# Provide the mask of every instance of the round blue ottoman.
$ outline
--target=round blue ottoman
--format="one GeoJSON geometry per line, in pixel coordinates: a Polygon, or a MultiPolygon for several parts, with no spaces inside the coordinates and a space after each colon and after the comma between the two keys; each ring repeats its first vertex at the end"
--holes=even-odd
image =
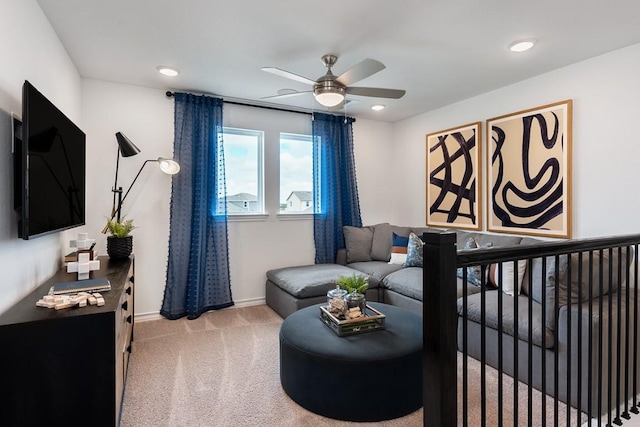
{"type": "Polygon", "coordinates": [[[311,306],[295,312],[285,319],[280,330],[280,376],[282,387],[292,399],[303,407],[317,414],[331,418],[350,421],[380,421],[404,416],[422,407],[422,318],[412,312],[393,306],[377,303],[368,303],[386,316],[386,329],[342,337],[338,337],[320,318],[320,305],[311,306]]]}

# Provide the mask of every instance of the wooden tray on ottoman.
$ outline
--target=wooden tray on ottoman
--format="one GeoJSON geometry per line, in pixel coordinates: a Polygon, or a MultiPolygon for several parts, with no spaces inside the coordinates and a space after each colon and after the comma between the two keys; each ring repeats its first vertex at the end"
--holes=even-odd
{"type": "Polygon", "coordinates": [[[366,305],[365,316],[356,319],[340,320],[328,311],[325,305],[319,307],[322,321],[340,337],[348,335],[358,334],[368,332],[385,329],[385,315],[379,311],[368,305],[366,305]]]}

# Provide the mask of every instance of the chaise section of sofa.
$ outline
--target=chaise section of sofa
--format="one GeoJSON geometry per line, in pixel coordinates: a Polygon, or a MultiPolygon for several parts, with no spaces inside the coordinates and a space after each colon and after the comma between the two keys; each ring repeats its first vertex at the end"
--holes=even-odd
{"type": "MultiPolygon", "coordinates": [[[[339,264],[315,264],[274,269],[267,272],[266,291],[266,304],[284,318],[302,308],[327,301],[326,296],[328,291],[336,287],[336,282],[340,276],[350,276],[361,272],[339,264]]],[[[376,282],[371,281],[365,297],[371,301],[378,301],[378,286],[376,282]]]]}

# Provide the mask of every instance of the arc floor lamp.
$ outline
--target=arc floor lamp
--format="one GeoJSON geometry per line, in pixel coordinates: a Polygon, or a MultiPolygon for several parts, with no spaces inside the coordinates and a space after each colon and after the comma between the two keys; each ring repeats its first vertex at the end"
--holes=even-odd
{"type": "MultiPolygon", "coordinates": [[[[118,179],[119,163],[120,157],[130,157],[140,153],[140,149],[121,132],[117,132],[115,135],[118,145],[118,151],[116,160],[116,164],[114,184],[112,188],[113,196],[113,202],[110,220],[115,218],[119,222],[121,218],[121,212],[123,203],[146,165],[151,162],[157,163],[162,172],[169,175],[176,175],[180,170],[180,165],[172,159],[160,157],[156,159],[151,159],[147,160],[143,163],[129,187],[123,195],[123,188],[118,185],[118,179]]],[[[102,233],[106,233],[106,226],[102,233]]]]}

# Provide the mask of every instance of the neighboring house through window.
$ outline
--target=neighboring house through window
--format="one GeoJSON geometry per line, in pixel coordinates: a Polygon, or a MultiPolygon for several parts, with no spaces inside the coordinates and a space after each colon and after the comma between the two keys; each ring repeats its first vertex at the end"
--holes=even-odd
{"type": "Polygon", "coordinates": [[[312,203],[313,193],[310,191],[294,191],[286,198],[289,205],[288,211],[292,211],[297,212],[312,213],[310,207],[312,203]]]}

